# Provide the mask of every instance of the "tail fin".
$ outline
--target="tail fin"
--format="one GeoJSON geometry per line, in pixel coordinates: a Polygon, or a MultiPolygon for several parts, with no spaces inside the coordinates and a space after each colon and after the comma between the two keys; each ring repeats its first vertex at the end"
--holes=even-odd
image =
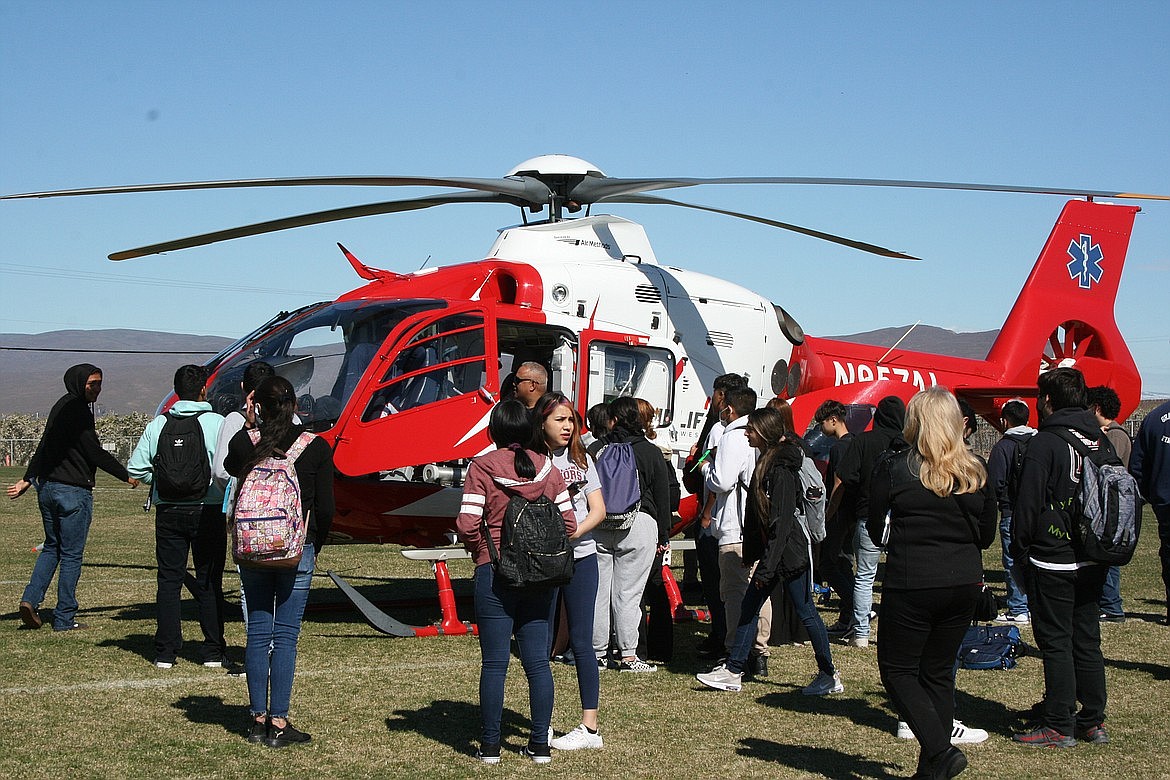
{"type": "Polygon", "coordinates": [[[1034,394],[1037,374],[1059,366],[1075,367],[1084,374],[1088,386],[1109,385],[1121,398],[1123,417],[1135,408],[1140,400],[1141,382],[1137,367],[1117,327],[1114,314],[1114,305],[1134,219],[1139,207],[1095,203],[1088,201],[1068,201],[988,355],[988,362],[1002,369],[999,392],[1012,396],[1013,388],[1034,394]]]}

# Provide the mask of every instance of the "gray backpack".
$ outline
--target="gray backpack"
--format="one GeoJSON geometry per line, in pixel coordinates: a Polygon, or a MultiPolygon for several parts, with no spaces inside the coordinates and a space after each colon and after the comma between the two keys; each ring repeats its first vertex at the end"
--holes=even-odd
{"type": "Polygon", "coordinates": [[[826,533],[825,527],[826,491],[822,476],[811,458],[804,456],[797,476],[801,490],[797,506],[798,515],[802,518],[802,523],[808,531],[811,541],[815,543],[824,540],[826,533]]]}

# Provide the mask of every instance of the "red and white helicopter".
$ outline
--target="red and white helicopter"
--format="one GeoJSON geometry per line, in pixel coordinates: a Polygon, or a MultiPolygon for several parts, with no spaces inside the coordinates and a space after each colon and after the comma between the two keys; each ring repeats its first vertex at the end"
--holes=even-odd
{"type": "MultiPolygon", "coordinates": [[[[550,370],[549,388],[574,399],[579,409],[626,394],[645,398],[659,411],[660,442],[679,466],[700,433],[713,377],[731,370],[746,375],[757,394],[790,399],[800,427],[824,399],[868,405],[891,393],[906,398],[929,385],[946,385],[994,423],[1003,400],[1033,395],[1038,373],[1061,364],[1076,366],[1091,384],[1108,384],[1118,391],[1126,415],[1138,404],[1142,380],[1115,322],[1113,308],[1137,206],[1101,204],[1095,198],[1167,199],[1134,193],[911,181],[753,177],[634,179],[608,177],[580,158],[550,154],[525,161],[500,179],[369,176],[234,180],[82,189],[6,196],[20,198],[239,187],[355,185],[459,188],[456,192],[328,210],[156,244],[109,255],[120,260],[330,221],[468,202],[510,203],[525,213],[547,211],[544,219],[503,229],[483,260],[404,273],[371,268],[340,247],[365,284],[335,300],[281,313],[210,360],[209,398],[219,410],[238,408],[242,370],[255,359],[269,362],[298,389],[298,415],[335,446],[337,512],[331,542],[388,543],[429,548],[450,544],[464,470],[470,458],[491,448],[486,421],[509,373],[523,361],[539,361],[550,370]],[[667,204],[739,217],[889,257],[910,257],[881,247],[766,218],[661,198],[647,192],[709,184],[804,184],[905,187],[1046,193],[1080,197],[1066,204],[986,360],[972,360],[809,337],[782,307],[730,281],[660,263],[641,225],[615,215],[565,216],[602,203],[667,204]]],[[[437,626],[389,633],[461,633],[471,629],[456,618],[445,566],[437,566],[445,620],[437,626]]]]}

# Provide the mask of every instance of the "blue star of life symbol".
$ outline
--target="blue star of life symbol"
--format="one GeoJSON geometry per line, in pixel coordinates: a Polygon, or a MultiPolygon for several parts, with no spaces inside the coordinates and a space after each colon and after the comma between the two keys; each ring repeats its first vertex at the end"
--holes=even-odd
{"type": "Polygon", "coordinates": [[[1072,260],[1067,266],[1071,279],[1078,279],[1078,286],[1083,289],[1090,289],[1093,282],[1099,283],[1104,273],[1101,264],[1104,255],[1099,245],[1093,242],[1092,236],[1086,234],[1080,234],[1079,241],[1071,241],[1067,251],[1072,260]]]}

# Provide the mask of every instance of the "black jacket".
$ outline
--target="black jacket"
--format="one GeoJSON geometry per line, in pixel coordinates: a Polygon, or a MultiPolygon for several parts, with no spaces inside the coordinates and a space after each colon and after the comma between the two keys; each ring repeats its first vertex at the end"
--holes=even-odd
{"type": "MultiPolygon", "coordinates": [[[[309,524],[307,538],[319,554],[329,532],[335,511],[333,484],[334,475],[332,451],[324,439],[317,437],[304,450],[294,463],[294,467],[301,493],[302,510],[307,514],[309,524]]],[[[233,476],[241,480],[244,465],[252,458],[254,450],[248,431],[242,429],[233,436],[228,445],[228,452],[224,461],[224,469],[233,476]]],[[[280,444],[282,452],[292,445],[304,427],[294,427],[280,444]]]]}
{"type": "Polygon", "coordinates": [[[782,577],[782,567],[789,567],[800,562],[809,563],[811,542],[804,532],[796,515],[799,486],[798,475],[803,456],[802,450],[794,444],[782,443],[764,477],[764,491],[770,500],[767,516],[761,516],[754,498],[758,479],[754,474],[745,509],[742,551],[744,566],[760,561],[752,580],[766,586],[782,577]]]}
{"type": "Polygon", "coordinates": [[[847,487],[852,491],[853,499],[852,510],[858,522],[864,522],[868,514],[871,475],[879,457],[902,431],[905,415],[905,404],[900,397],[888,396],[879,401],[874,417],[872,429],[856,435],[841,460],[836,475],[841,479],[842,487],[847,487]]]}
{"type": "Polygon", "coordinates": [[[102,447],[96,433],[94,417],[85,397],[86,382],[93,373],[100,373],[100,369],[90,364],[80,364],[69,368],[64,377],[67,393],[58,400],[50,412],[43,435],[26,469],[24,480],[29,481],[51,481],[90,489],[94,487],[96,469],[100,468],[123,482],[130,480],[128,470],[110,453],[102,447]]]}
{"type": "Polygon", "coordinates": [[[879,461],[872,477],[867,530],[876,544],[880,540],[887,511],[891,514],[891,533],[887,544],[883,588],[911,590],[976,584],[983,580],[981,550],[989,547],[994,540],[997,523],[995,493],[989,482],[974,493],[939,496],[925,487],[918,476],[918,457],[900,437],[893,444],[894,454],[879,461]]]}
{"type": "Polygon", "coordinates": [[[1082,408],[1066,408],[1053,412],[1041,421],[1038,432],[1030,441],[1023,463],[1013,515],[1011,552],[1014,559],[1020,561],[1030,560],[1039,567],[1060,570],[1073,570],[1078,562],[1087,562],[1086,556],[1073,542],[1067,512],[1079,487],[1079,458],[1068,442],[1055,433],[1055,429],[1075,429],[1091,441],[1098,441],[1103,435],[1092,412],[1082,408]]]}

